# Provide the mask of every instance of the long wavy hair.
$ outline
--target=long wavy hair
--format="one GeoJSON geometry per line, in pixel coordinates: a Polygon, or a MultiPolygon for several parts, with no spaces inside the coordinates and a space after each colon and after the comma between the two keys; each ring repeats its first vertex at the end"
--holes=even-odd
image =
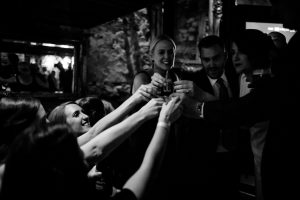
{"type": "Polygon", "coordinates": [[[59,198],[73,198],[84,195],[88,195],[93,191],[87,177],[88,168],[84,161],[83,154],[78,145],[77,140],[70,128],[66,125],[59,124],[57,125],[50,125],[43,129],[34,131],[23,135],[15,140],[13,144],[9,155],[7,159],[5,170],[3,178],[3,182],[0,197],[4,199],[11,199],[20,197],[24,198],[37,199],[44,197],[48,199],[59,198]]]}
{"type": "Polygon", "coordinates": [[[9,147],[16,137],[22,133],[25,133],[36,129],[40,127],[42,123],[45,123],[45,119],[40,119],[37,115],[41,105],[40,101],[37,99],[29,97],[2,97],[0,101],[0,131],[1,129],[0,137],[0,163],[4,162],[9,149],[9,147]]]}

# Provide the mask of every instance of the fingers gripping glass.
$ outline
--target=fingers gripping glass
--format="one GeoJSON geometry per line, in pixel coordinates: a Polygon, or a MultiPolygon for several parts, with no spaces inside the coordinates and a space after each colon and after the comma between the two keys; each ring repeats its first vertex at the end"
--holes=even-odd
{"type": "Polygon", "coordinates": [[[169,96],[172,92],[173,94],[173,82],[169,74],[169,71],[167,71],[165,77],[165,83],[163,85],[161,93],[162,96],[169,96]]]}

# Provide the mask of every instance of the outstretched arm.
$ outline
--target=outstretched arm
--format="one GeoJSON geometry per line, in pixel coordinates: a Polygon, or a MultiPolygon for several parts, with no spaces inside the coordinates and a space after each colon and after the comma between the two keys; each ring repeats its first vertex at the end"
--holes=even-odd
{"type": "Polygon", "coordinates": [[[81,146],[82,151],[83,149],[85,159],[91,164],[95,164],[96,162],[101,160],[108,155],[126,139],[139,127],[146,121],[153,118],[158,115],[162,105],[164,101],[160,98],[150,100],[145,106],[144,106],[138,111],[127,118],[121,122],[107,129],[87,143],[81,146]]]}
{"type": "Polygon", "coordinates": [[[197,86],[193,81],[187,80],[180,80],[175,82],[174,83],[174,89],[176,92],[177,93],[181,93],[185,94],[190,97],[196,100],[205,102],[210,101],[214,101],[219,99],[215,96],[205,91],[197,86]]]}
{"type": "Polygon", "coordinates": [[[144,101],[145,102],[149,101],[153,96],[153,90],[151,85],[141,85],[139,89],[117,108],[113,111],[101,119],[86,133],[78,137],[78,142],[80,147],[81,146],[85,144],[93,138],[95,137],[106,129],[118,123],[124,119],[129,113],[131,111],[139,104],[144,101]]]}
{"type": "Polygon", "coordinates": [[[129,179],[125,184],[123,188],[131,190],[135,195],[137,199],[141,199],[145,193],[148,187],[153,181],[155,179],[165,154],[166,146],[170,133],[170,124],[178,119],[182,112],[182,107],[181,109],[179,98],[172,98],[168,103],[164,103],[161,111],[156,129],[153,137],[147,149],[142,163],[139,169],[129,179]]]}

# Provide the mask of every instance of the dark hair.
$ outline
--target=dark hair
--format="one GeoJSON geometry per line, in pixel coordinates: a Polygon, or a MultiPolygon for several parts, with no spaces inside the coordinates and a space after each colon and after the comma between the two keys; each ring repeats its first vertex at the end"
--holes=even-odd
{"type": "Polygon", "coordinates": [[[225,50],[225,48],[224,41],[218,36],[214,35],[211,35],[207,36],[200,40],[200,42],[198,44],[198,49],[201,54],[201,49],[204,48],[208,48],[213,46],[216,45],[220,46],[221,48],[225,50]]]}
{"type": "Polygon", "coordinates": [[[85,114],[86,114],[89,116],[89,120],[92,126],[100,119],[105,115],[104,105],[100,98],[95,96],[91,96],[87,97],[84,97],[77,100],[76,99],[76,104],[77,102],[79,106],[81,106],[85,114]]]}
{"type": "Polygon", "coordinates": [[[3,183],[1,191],[1,198],[13,199],[21,194],[23,198],[34,199],[40,198],[41,193],[44,197],[59,198],[66,198],[75,197],[79,195],[88,195],[91,189],[87,176],[88,169],[84,162],[84,159],[76,138],[67,125],[54,125],[41,130],[22,135],[13,143],[12,148],[8,157],[3,178],[3,183]]]}
{"type": "Polygon", "coordinates": [[[37,119],[37,114],[41,105],[40,101],[34,98],[26,97],[2,97],[0,101],[0,128],[1,132],[0,137],[0,163],[5,160],[8,150],[11,144],[15,138],[23,132],[29,131],[29,130],[38,128],[41,124],[42,121],[35,121],[44,119],[37,119]]]}
{"type": "Polygon", "coordinates": [[[276,31],[273,31],[267,34],[271,36],[272,35],[273,35],[279,38],[286,43],[286,36],[285,35],[281,33],[276,31]]]}
{"type": "Polygon", "coordinates": [[[73,101],[70,101],[63,103],[56,107],[50,112],[48,116],[48,120],[49,120],[51,124],[66,124],[66,120],[65,109],[66,106],[72,104],[79,105],[75,102],[73,101]]]}
{"type": "Polygon", "coordinates": [[[172,40],[169,36],[162,34],[163,35],[159,35],[152,40],[150,44],[150,54],[153,54],[154,52],[154,50],[156,46],[159,42],[164,40],[168,41],[173,45],[174,49],[176,49],[176,45],[173,39],[172,40]]]}
{"type": "Polygon", "coordinates": [[[271,31],[273,32],[268,33],[268,36],[270,36],[276,47],[277,48],[280,50],[286,47],[287,43],[287,41],[285,35],[281,33],[276,31],[271,31]]]}
{"type": "Polygon", "coordinates": [[[239,50],[240,51],[248,56],[250,64],[254,70],[260,68],[258,69],[262,69],[270,67],[270,51],[275,48],[275,46],[271,38],[266,34],[259,30],[255,29],[246,29],[239,33],[233,38],[233,42],[235,42],[239,50]]]}

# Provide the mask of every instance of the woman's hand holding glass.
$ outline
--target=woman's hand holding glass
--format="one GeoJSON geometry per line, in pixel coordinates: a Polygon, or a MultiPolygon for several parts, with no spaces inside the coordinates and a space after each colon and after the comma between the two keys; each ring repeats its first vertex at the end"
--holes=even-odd
{"type": "Polygon", "coordinates": [[[197,95],[197,91],[198,87],[195,85],[193,81],[185,80],[178,80],[180,81],[175,81],[174,84],[174,89],[176,93],[183,93],[191,97],[195,97],[193,96],[197,95]]]}
{"type": "Polygon", "coordinates": [[[186,95],[187,96],[202,102],[209,101],[213,101],[218,99],[213,95],[205,91],[197,86],[193,81],[185,80],[174,81],[174,89],[175,93],[181,93],[186,95]]]}
{"type": "Polygon", "coordinates": [[[157,97],[156,92],[156,88],[152,86],[154,85],[149,84],[145,85],[141,85],[138,89],[131,97],[132,98],[137,101],[140,102],[144,101],[148,102],[149,101],[153,98],[157,97]]]}
{"type": "Polygon", "coordinates": [[[183,110],[183,108],[181,104],[181,101],[179,97],[171,97],[169,101],[168,102],[164,102],[162,108],[160,112],[159,119],[159,120],[157,121],[162,122],[169,124],[172,123],[178,119],[181,115],[183,110]]]}
{"type": "Polygon", "coordinates": [[[151,119],[159,115],[160,112],[163,104],[164,102],[163,98],[154,98],[152,99],[138,111],[140,113],[148,119],[151,119]]]}
{"type": "Polygon", "coordinates": [[[170,78],[161,76],[159,73],[154,73],[154,74],[151,78],[151,83],[157,90],[157,95],[160,96],[168,97],[172,92],[173,94],[173,83],[171,79],[170,78]]]}
{"type": "Polygon", "coordinates": [[[156,72],[152,75],[151,80],[151,84],[158,89],[163,87],[163,86],[165,82],[165,78],[158,73],[156,72]]]}

